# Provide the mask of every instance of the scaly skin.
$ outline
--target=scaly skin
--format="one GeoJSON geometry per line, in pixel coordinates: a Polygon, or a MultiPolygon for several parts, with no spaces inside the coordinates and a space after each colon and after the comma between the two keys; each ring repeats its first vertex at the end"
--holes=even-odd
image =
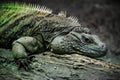
{"type": "Polygon", "coordinates": [[[15,59],[18,64],[20,63],[20,65],[23,64],[23,66],[27,65],[27,63],[26,59],[28,59],[28,56],[38,52],[43,52],[47,50],[60,54],[61,53],[66,53],[70,54],[72,53],[76,53],[84,55],[91,57],[100,57],[106,54],[106,47],[104,43],[100,41],[100,39],[95,35],[91,34],[87,28],[83,28],[75,17],[66,17],[66,15],[62,12],[58,14],[52,14],[52,11],[49,9],[44,8],[46,7],[39,8],[34,6],[26,5],[14,4],[10,3],[12,4],[4,4],[0,5],[0,46],[6,48],[10,48],[12,47],[13,54],[15,59]]]}

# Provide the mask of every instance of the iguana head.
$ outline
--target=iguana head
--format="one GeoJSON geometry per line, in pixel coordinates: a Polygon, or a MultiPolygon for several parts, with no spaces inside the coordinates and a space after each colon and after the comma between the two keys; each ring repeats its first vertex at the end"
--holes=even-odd
{"type": "Polygon", "coordinates": [[[84,32],[82,32],[72,31],[68,33],[63,35],[60,35],[53,39],[53,41],[51,43],[51,50],[56,53],[76,53],[84,55],[91,57],[100,57],[105,55],[107,50],[106,46],[99,38],[99,37],[93,34],[84,32]]]}

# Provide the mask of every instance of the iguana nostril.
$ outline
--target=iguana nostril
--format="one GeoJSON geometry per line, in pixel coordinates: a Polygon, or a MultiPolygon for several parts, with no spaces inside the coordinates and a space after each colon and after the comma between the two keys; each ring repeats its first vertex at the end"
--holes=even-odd
{"type": "Polygon", "coordinates": [[[102,45],[102,48],[104,48],[104,45],[102,45]]]}
{"type": "Polygon", "coordinates": [[[101,46],[103,50],[103,52],[105,52],[106,53],[108,49],[107,48],[105,44],[101,45],[101,46]]]}
{"type": "Polygon", "coordinates": [[[103,48],[106,48],[106,45],[104,44],[103,43],[101,47],[103,48]]]}

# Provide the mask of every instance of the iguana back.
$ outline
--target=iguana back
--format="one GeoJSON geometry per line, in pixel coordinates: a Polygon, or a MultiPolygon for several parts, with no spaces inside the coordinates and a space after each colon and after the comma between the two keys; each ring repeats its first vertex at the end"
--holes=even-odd
{"type": "Polygon", "coordinates": [[[22,36],[37,36],[35,35],[39,32],[43,33],[45,38],[49,36],[50,38],[49,33],[52,37],[53,35],[51,34],[53,30],[59,32],[62,30],[71,26],[76,26],[80,25],[75,18],[71,17],[66,17],[66,15],[62,12],[56,15],[57,14],[52,14],[52,10],[49,9],[45,7],[42,7],[34,5],[30,5],[14,3],[10,3],[6,4],[1,4],[0,7],[0,38],[1,36],[0,42],[0,46],[3,47],[10,47],[12,42],[17,39],[21,37],[22,36]]]}

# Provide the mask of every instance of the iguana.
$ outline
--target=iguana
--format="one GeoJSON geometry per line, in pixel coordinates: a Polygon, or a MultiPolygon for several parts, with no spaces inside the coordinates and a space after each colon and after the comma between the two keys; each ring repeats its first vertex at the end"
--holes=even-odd
{"type": "Polygon", "coordinates": [[[90,32],[88,28],[82,27],[77,18],[75,17],[69,16],[67,17],[65,12],[62,11],[57,14],[52,13],[52,10],[45,7],[41,7],[36,5],[30,5],[32,4],[26,5],[28,4],[10,3],[6,3],[8,4],[0,4],[0,47],[5,48],[12,48],[13,55],[15,60],[19,63],[25,65],[27,64],[27,57],[35,53],[47,51],[50,51],[59,54],[64,53],[73,54],[71,53],[76,53],[96,58],[96,57],[100,57],[105,55],[107,49],[105,44],[95,35],[90,32]]]}

